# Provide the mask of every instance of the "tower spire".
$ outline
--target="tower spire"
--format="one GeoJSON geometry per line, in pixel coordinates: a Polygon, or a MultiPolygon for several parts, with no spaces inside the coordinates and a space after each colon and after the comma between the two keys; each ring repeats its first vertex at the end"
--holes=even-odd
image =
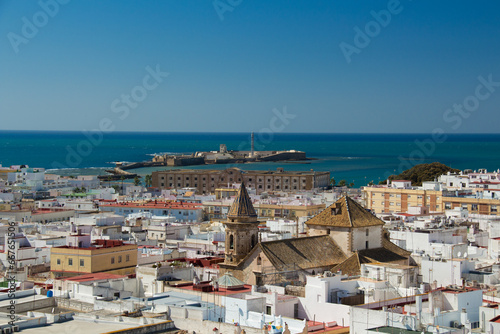
{"type": "Polygon", "coordinates": [[[243,181],[235,199],[229,211],[227,216],[229,221],[234,222],[240,222],[244,223],[249,222],[256,222],[257,215],[247,191],[243,181]]]}

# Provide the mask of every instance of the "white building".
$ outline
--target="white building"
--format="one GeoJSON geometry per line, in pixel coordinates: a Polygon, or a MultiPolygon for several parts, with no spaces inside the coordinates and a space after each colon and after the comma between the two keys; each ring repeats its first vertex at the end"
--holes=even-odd
{"type": "Polygon", "coordinates": [[[471,270],[475,270],[475,262],[467,259],[440,259],[442,260],[434,259],[430,259],[427,257],[423,257],[421,263],[421,270],[422,280],[424,283],[437,284],[437,286],[459,285],[460,286],[463,284],[462,279],[465,273],[469,273],[471,270]]]}
{"type": "Polygon", "coordinates": [[[386,327],[393,327],[395,333],[400,329],[410,330],[419,333],[448,333],[453,334],[464,333],[470,333],[471,328],[479,328],[479,308],[482,304],[482,290],[469,288],[458,288],[448,287],[434,290],[427,295],[417,295],[390,301],[398,306],[389,308],[385,307],[380,311],[376,305],[373,310],[368,305],[355,306],[350,309],[351,321],[350,333],[357,334],[373,334],[377,328],[386,327]]]}
{"type": "Polygon", "coordinates": [[[31,188],[32,191],[42,190],[45,178],[45,169],[41,168],[20,168],[19,170],[14,172],[8,173],[8,182],[13,185],[20,186],[25,186],[31,188]]]}

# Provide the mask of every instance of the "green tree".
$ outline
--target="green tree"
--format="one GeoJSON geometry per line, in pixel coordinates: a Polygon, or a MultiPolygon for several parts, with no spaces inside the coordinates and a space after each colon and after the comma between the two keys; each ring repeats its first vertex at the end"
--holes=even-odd
{"type": "Polygon", "coordinates": [[[374,185],[374,181],[373,180],[369,182],[368,185],[369,186],[373,186],[374,185]]]}
{"type": "MultiPolygon", "coordinates": [[[[441,175],[447,174],[447,172],[455,173],[459,173],[460,170],[452,168],[441,163],[437,162],[416,165],[409,169],[404,171],[398,175],[389,175],[389,181],[396,180],[407,180],[411,181],[413,186],[418,186],[422,185],[422,182],[428,181],[432,181],[441,175]]],[[[386,180],[380,182],[380,184],[385,184],[386,180]]]]}
{"type": "Polygon", "coordinates": [[[336,181],[333,176],[330,180],[330,184],[333,188],[336,184],[336,181]]]}
{"type": "Polygon", "coordinates": [[[79,187],[75,187],[73,190],[73,193],[80,193],[80,188],[79,187]]]}
{"type": "Polygon", "coordinates": [[[339,181],[338,185],[341,187],[342,187],[346,186],[346,182],[347,183],[345,179],[343,179],[339,181]]]}
{"type": "Polygon", "coordinates": [[[354,186],[354,182],[350,182],[352,183],[349,183],[348,188],[353,188],[354,186]]]}
{"type": "Polygon", "coordinates": [[[140,184],[140,180],[138,176],[135,176],[134,179],[134,185],[137,186],[140,184]]]}

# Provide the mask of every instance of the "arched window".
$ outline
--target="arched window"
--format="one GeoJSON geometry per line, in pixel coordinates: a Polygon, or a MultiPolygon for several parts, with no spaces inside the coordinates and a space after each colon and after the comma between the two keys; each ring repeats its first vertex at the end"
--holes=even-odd
{"type": "Polygon", "coordinates": [[[234,249],[234,239],[233,235],[230,235],[229,242],[229,249],[234,249]]]}

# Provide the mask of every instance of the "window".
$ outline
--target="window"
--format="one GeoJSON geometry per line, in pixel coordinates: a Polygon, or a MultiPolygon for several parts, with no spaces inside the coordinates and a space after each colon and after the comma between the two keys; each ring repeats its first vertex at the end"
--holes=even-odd
{"type": "Polygon", "coordinates": [[[402,276],[398,276],[397,280],[397,284],[402,284],[402,276]]]}
{"type": "Polygon", "coordinates": [[[71,266],[73,265],[73,260],[74,259],[70,258],[68,260],[68,265],[71,266]]]}
{"type": "Polygon", "coordinates": [[[369,241],[366,241],[365,244],[365,249],[369,249],[369,241]]]}
{"type": "Polygon", "coordinates": [[[477,211],[478,209],[478,205],[476,204],[471,204],[471,211],[477,211]]]}
{"type": "Polygon", "coordinates": [[[272,313],[271,314],[272,311],[271,306],[266,306],[266,313],[267,315],[271,315],[272,313]]]}
{"type": "Polygon", "coordinates": [[[80,267],[84,267],[84,260],[82,259],[80,259],[80,267]]]}
{"type": "Polygon", "coordinates": [[[366,232],[366,236],[369,236],[369,230],[367,227],[366,232]]]}
{"type": "Polygon", "coordinates": [[[229,247],[230,249],[234,249],[234,239],[233,235],[230,235],[229,242],[229,247]]]}
{"type": "Polygon", "coordinates": [[[491,205],[491,212],[497,212],[497,205],[491,205]]]}
{"type": "Polygon", "coordinates": [[[122,255],[118,256],[118,263],[121,263],[122,261],[122,256],[120,256],[122,255]]]}
{"type": "Polygon", "coordinates": [[[61,260],[59,259],[57,259],[57,265],[60,265],[61,264],[61,260]]]}
{"type": "Polygon", "coordinates": [[[115,258],[113,257],[111,257],[111,264],[114,264],[115,262],[115,258]]]}
{"type": "Polygon", "coordinates": [[[130,260],[130,256],[128,255],[126,255],[126,262],[129,262],[130,260]]]}
{"type": "Polygon", "coordinates": [[[451,203],[445,203],[445,209],[451,209],[451,203]]]}

